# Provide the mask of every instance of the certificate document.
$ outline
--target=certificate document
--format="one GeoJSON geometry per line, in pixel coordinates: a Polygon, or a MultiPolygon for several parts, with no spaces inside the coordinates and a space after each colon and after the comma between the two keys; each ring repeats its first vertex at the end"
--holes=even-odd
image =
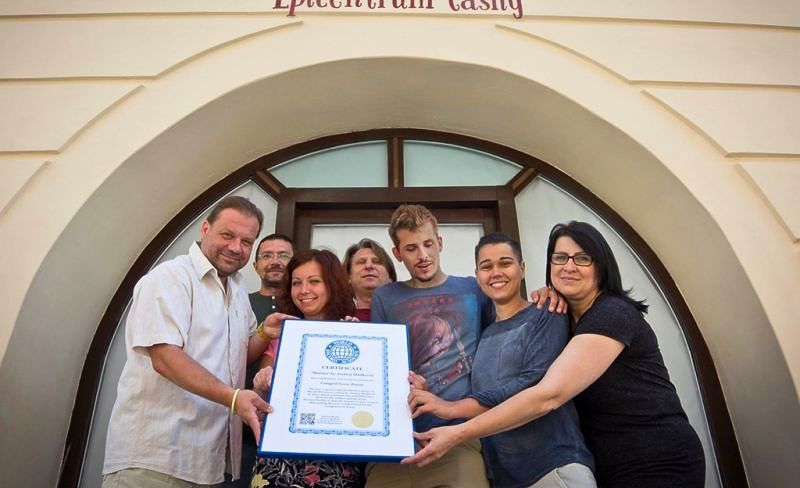
{"type": "Polygon", "coordinates": [[[409,361],[407,327],[403,324],[388,324],[300,320],[286,320],[284,324],[277,355],[269,401],[275,411],[265,417],[259,454],[265,457],[378,461],[396,461],[414,454],[413,424],[407,404],[409,361]]]}

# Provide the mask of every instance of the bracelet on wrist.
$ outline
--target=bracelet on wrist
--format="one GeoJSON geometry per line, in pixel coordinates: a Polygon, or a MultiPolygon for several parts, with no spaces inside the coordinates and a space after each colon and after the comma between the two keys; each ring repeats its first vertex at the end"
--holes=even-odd
{"type": "Polygon", "coordinates": [[[235,403],[238,395],[240,391],[238,388],[234,391],[230,407],[230,413],[232,414],[236,414],[235,403]]]}
{"type": "Polygon", "coordinates": [[[266,333],[263,328],[264,321],[260,322],[257,327],[257,332],[260,337],[265,341],[268,343],[272,340],[271,339],[266,333]]]}

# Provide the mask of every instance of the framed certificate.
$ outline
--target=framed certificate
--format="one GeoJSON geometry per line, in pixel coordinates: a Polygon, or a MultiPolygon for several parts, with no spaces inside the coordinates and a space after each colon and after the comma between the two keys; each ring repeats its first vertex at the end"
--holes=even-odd
{"type": "Polygon", "coordinates": [[[413,424],[407,403],[409,362],[407,326],[403,324],[389,324],[300,320],[286,320],[283,326],[269,399],[274,411],[265,418],[259,452],[264,457],[349,460],[392,462],[414,454],[413,424]]]}

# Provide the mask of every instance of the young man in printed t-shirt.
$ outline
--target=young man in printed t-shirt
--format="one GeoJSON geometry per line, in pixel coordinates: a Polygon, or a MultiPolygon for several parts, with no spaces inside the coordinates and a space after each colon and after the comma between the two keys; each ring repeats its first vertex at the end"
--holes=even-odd
{"type": "MultiPolygon", "coordinates": [[[[470,376],[474,356],[482,329],[493,322],[493,304],[480,290],[474,277],[456,277],[445,274],[440,267],[439,254],[442,249],[442,238],[438,234],[436,218],[422,205],[402,205],[394,213],[390,222],[389,233],[394,245],[392,252],[397,260],[403,263],[412,277],[407,281],[391,283],[376,289],[372,299],[372,322],[408,323],[411,352],[411,366],[413,371],[425,378],[430,391],[446,400],[458,400],[471,393],[470,376]]],[[[367,488],[411,487],[416,488],[450,487],[479,488],[488,486],[479,443],[475,442],[456,447],[441,459],[422,468],[411,465],[384,463],[370,463],[367,468],[367,488]]],[[[423,415],[416,420],[416,430],[421,431],[459,421],[445,421],[429,415],[423,415]]]]}

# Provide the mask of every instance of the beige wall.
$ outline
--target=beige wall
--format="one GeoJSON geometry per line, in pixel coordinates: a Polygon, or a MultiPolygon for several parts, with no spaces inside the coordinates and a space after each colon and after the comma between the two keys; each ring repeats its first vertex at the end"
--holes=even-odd
{"type": "Polygon", "coordinates": [[[467,134],[507,145],[536,156],[565,171],[613,207],[645,238],[673,275],[696,318],[717,366],[752,486],[780,486],[800,477],[800,459],[794,446],[800,434],[800,353],[796,317],[800,315],[800,201],[800,64],[800,4],[792,0],[763,2],[681,1],[628,2],[618,1],[527,2],[522,22],[505,15],[466,16],[311,13],[289,18],[270,11],[270,1],[7,1],[0,5],[0,233],[5,238],[0,267],[3,290],[0,310],[1,472],[11,486],[54,486],[81,367],[97,323],[125,273],[146,244],[184,205],[231,171],[265,153],[322,135],[382,127],[422,127],[467,134]]]}

